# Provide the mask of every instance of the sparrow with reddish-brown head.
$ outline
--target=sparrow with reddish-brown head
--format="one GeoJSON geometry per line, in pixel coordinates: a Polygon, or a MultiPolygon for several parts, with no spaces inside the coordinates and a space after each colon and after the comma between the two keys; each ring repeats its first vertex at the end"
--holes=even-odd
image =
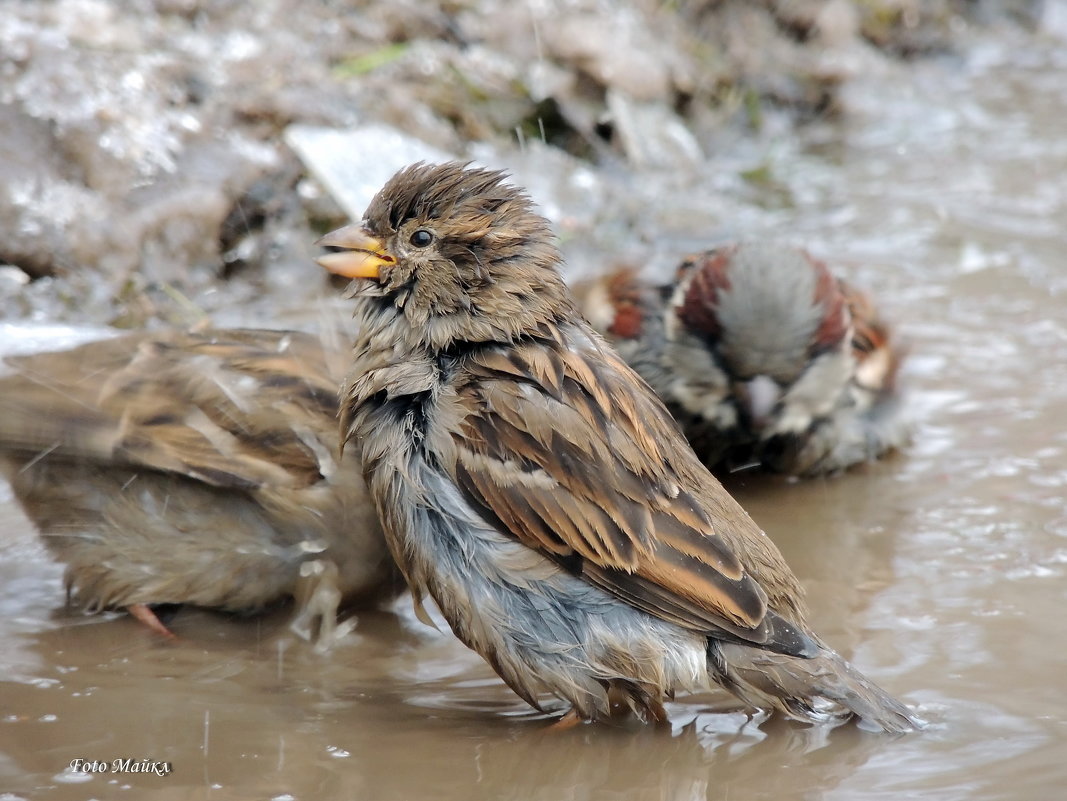
{"type": "Polygon", "coordinates": [[[534,212],[530,200],[499,172],[450,164],[412,166],[396,174],[373,200],[362,221],[324,237],[323,267],[351,278],[358,329],[352,368],[342,393],[341,436],[359,455],[391,549],[418,603],[429,594],[459,639],[483,656],[509,686],[538,710],[546,693],[571,704],[565,722],[609,718],[612,698],[626,699],[645,719],[665,720],[664,697],[718,683],[749,703],[812,722],[857,716],[876,728],[900,733],[920,725],[909,712],[818,639],[806,623],[802,591],[777,549],[702,465],[655,394],[582,319],[559,273],[560,259],[546,220],[534,212]]]}
{"type": "Polygon", "coordinates": [[[583,312],[663,399],[706,465],[722,472],[758,465],[777,472],[805,476],[835,472],[878,457],[907,443],[910,430],[895,381],[902,354],[867,296],[832,275],[824,263],[795,248],[768,242],[747,242],[692,256],[679,267],[676,283],[658,288],[625,269],[577,288],[583,312]]]}
{"type": "Polygon", "coordinates": [[[339,603],[396,592],[400,587],[355,455],[337,459],[338,357],[349,359],[306,333],[254,330],[217,330],[198,333],[125,336],[92,343],[67,351],[10,359],[13,374],[0,379],[0,468],[52,553],[65,564],[68,594],[90,610],[123,606],[160,633],[170,635],[150,607],[159,604],[189,604],[232,611],[253,611],[292,595],[302,604],[296,627],[326,636],[332,631],[339,603]]]}

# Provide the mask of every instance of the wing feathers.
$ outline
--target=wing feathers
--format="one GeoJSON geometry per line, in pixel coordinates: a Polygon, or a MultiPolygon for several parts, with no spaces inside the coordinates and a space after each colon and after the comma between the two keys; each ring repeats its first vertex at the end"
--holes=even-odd
{"type": "MultiPolygon", "coordinates": [[[[468,356],[455,394],[460,433],[454,436],[456,482],[487,518],[529,546],[541,550],[624,601],[677,625],[779,650],[801,648],[803,635],[768,610],[768,594],[745,568],[730,542],[719,535],[712,524],[712,514],[721,516],[729,499],[712,495],[709,502],[700,488],[685,489],[688,481],[713,481],[709,474],[680,472],[669,457],[688,467],[684,442],[664,408],[629,369],[581,328],[560,347],[551,342],[534,342],[489,349],[468,356]]],[[[738,508],[739,526],[755,528],[738,508]]]]}
{"type": "Polygon", "coordinates": [[[220,487],[250,491],[263,486],[300,488],[318,482],[333,466],[329,452],[319,444],[334,439],[333,422],[337,407],[337,380],[326,367],[324,349],[315,337],[285,332],[228,330],[189,334],[135,335],[91,343],[69,351],[9,359],[14,375],[2,379],[0,410],[7,421],[29,415],[39,421],[20,435],[0,424],[0,436],[6,448],[31,451],[50,447],[57,457],[122,463],[186,475],[220,487]]]}

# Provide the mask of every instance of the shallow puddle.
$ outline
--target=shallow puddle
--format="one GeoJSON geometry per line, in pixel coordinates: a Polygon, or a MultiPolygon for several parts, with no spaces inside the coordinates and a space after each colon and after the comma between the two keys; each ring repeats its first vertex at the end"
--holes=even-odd
{"type": "Polygon", "coordinates": [[[808,589],[814,624],[821,635],[932,723],[924,733],[891,740],[845,726],[831,731],[744,715],[727,697],[680,698],[670,705],[674,731],[590,725],[555,735],[455,639],[416,622],[403,599],[394,610],[360,614],[356,629],[331,651],[321,655],[288,631],[285,612],[247,620],[182,609],[172,622],[178,641],[165,643],[125,616],[83,617],[64,614],[61,576],[0,484],[0,799],[144,798],[177,799],[580,799],[1012,799],[1061,797],[1067,777],[1067,142],[1067,49],[1062,42],[1012,35],[977,43],[967,58],[898,65],[850,84],[846,121],[812,127],[801,142],[782,141],[751,157],[765,160],[790,203],[775,205],[759,192],[734,207],[715,197],[721,160],[684,179],[646,176],[635,202],[649,203],[674,254],[728,233],[773,233],[809,247],[877,296],[912,348],[905,372],[920,423],[914,446],[899,456],[837,478],[799,482],[738,474],[729,487],[776,541],[808,589]],[[69,771],[72,759],[168,762],[170,775],[69,771]]]}

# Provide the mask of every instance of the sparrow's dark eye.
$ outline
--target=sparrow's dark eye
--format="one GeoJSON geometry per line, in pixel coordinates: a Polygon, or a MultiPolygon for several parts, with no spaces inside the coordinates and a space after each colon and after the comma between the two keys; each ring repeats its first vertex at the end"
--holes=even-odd
{"type": "Polygon", "coordinates": [[[433,240],[433,234],[429,231],[425,229],[418,229],[410,236],[410,242],[413,246],[421,248],[428,246],[433,240]]]}

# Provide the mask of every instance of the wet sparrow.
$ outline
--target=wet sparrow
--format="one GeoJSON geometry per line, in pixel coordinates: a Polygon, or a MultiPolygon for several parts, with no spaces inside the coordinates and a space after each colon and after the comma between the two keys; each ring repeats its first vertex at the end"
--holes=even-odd
{"type": "Polygon", "coordinates": [[[303,606],[297,624],[331,633],[340,601],[389,591],[393,569],[355,454],[338,458],[336,356],[316,338],[302,333],[221,329],[202,333],[126,336],[88,344],[69,351],[10,359],[14,374],[0,378],[0,468],[52,553],[65,564],[68,593],[90,610],[122,606],[161,633],[170,634],[148,605],[181,602],[232,611],[251,611],[293,595],[303,606]]]}
{"type": "Polygon", "coordinates": [[[802,590],[776,548],[699,461],[656,396],[581,317],[559,274],[560,258],[546,220],[534,212],[526,194],[504,182],[504,173],[449,164],[412,166],[396,174],[373,200],[362,222],[326,235],[320,265],[350,278],[358,327],[352,369],[342,392],[342,437],[359,455],[390,546],[417,600],[430,595],[460,640],[483,656],[510,687],[538,710],[545,693],[570,703],[566,723],[609,717],[613,699],[625,699],[646,719],[664,721],[663,698],[718,683],[754,706],[775,708],[802,720],[834,720],[854,714],[880,730],[906,731],[919,724],[907,711],[818,639],[806,624],[802,590]]]}
{"type": "Polygon", "coordinates": [[[665,401],[702,459],[713,469],[726,471],[756,465],[794,475],[825,474],[876,458],[906,443],[909,433],[894,380],[903,352],[891,342],[890,331],[864,294],[832,276],[825,264],[796,249],[776,243],[738,244],[694,256],[683,262],[674,285],[660,288],[644,283],[625,270],[578,288],[582,311],[665,401]]]}

